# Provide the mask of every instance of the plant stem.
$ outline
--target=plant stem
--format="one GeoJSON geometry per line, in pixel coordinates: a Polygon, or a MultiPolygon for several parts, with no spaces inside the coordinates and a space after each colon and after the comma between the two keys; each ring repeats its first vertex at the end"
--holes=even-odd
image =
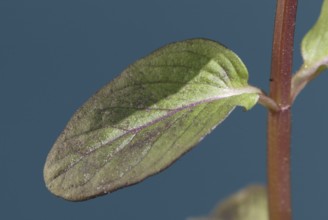
{"type": "Polygon", "coordinates": [[[268,118],[268,149],[267,153],[268,159],[268,181],[269,215],[270,220],[292,220],[291,203],[290,174],[290,148],[291,126],[290,100],[291,84],[291,78],[293,51],[294,34],[296,14],[297,4],[297,0],[277,0],[277,5],[275,19],[273,45],[272,54],[271,73],[270,96],[280,107],[280,111],[269,111],[268,118]]]}
{"type": "Polygon", "coordinates": [[[265,107],[271,111],[280,111],[280,108],[274,100],[269,97],[270,96],[265,95],[265,93],[260,93],[259,96],[259,104],[263,105],[265,107]]]}

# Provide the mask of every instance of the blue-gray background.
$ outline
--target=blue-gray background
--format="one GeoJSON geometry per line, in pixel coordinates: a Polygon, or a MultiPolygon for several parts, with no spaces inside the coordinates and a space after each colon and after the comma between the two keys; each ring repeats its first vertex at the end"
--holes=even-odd
{"type": "MultiPolygon", "coordinates": [[[[193,150],[165,171],[139,184],[87,202],[73,203],[55,197],[45,188],[42,175],[43,167],[48,151],[72,114],[89,97],[119,73],[128,65],[159,47],[173,41],[197,37],[203,37],[220,41],[235,51],[247,65],[250,73],[250,83],[268,91],[272,35],[275,1],[254,0],[250,1],[206,0],[140,0],[136,1],[118,0],[114,1],[96,0],[52,0],[0,0],[0,144],[1,148],[0,169],[0,219],[80,219],[100,219],[129,220],[133,219],[182,220],[189,216],[196,216],[208,213],[217,202],[233,192],[250,183],[266,183],[266,149],[266,110],[259,105],[247,113],[237,109],[228,119],[193,150]]],[[[307,88],[296,101],[293,110],[292,180],[294,217],[298,220],[319,219],[328,219],[327,207],[328,189],[326,128],[328,106],[326,100],[328,78],[326,72],[307,88]]],[[[299,47],[302,37],[314,23],[320,10],[321,1],[300,0],[297,20],[294,71],[301,65],[299,47]]]]}

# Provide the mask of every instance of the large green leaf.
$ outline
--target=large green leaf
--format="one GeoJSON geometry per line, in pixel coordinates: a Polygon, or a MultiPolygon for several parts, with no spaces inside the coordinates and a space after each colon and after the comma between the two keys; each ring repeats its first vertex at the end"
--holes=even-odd
{"type": "Polygon", "coordinates": [[[83,200],[111,192],[128,185],[134,184],[162,170],[171,164],[183,154],[194,146],[217,125],[222,122],[237,105],[244,106],[247,110],[257,103],[258,97],[255,90],[247,85],[248,75],[247,70],[243,63],[232,51],[213,41],[202,39],[194,39],[170,44],[158,50],[130,66],[119,76],[100,90],[83,105],[73,116],[49,153],[44,170],[44,176],[47,187],[56,195],[69,200],[83,200]]]}
{"type": "Polygon", "coordinates": [[[321,65],[325,65],[327,68],[328,62],[328,0],[324,0],[321,10],[320,16],[316,23],[311,29],[305,36],[302,42],[302,53],[305,65],[310,66],[317,65],[318,62],[321,65]]]}

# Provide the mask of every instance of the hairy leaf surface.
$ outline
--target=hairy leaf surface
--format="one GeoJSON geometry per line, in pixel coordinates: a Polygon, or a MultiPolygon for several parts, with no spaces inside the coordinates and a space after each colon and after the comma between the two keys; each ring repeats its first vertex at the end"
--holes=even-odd
{"type": "Polygon", "coordinates": [[[133,64],[125,70],[115,79],[100,90],[83,105],[73,116],[49,153],[44,170],[44,176],[47,187],[56,195],[69,200],[84,200],[111,192],[123,187],[139,182],[149,176],[159,172],[171,164],[183,154],[194,146],[217,125],[222,122],[237,105],[242,106],[248,109],[257,103],[258,96],[252,87],[247,85],[248,75],[247,70],[243,63],[232,51],[213,41],[202,39],[193,39],[167,45],[133,64]]]}

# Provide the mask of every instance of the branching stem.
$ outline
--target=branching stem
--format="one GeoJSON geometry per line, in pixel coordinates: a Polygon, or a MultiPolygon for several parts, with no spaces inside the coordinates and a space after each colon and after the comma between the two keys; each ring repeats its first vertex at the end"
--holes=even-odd
{"type": "Polygon", "coordinates": [[[263,93],[261,93],[259,99],[259,103],[271,111],[276,112],[280,111],[281,110],[280,108],[275,101],[268,96],[263,93]]]}
{"type": "Polygon", "coordinates": [[[310,66],[303,64],[293,77],[292,79],[291,102],[293,103],[298,95],[302,90],[308,83],[319,75],[322,71],[323,70],[319,67],[328,66],[328,57],[325,58],[316,63],[310,66]]]}
{"type": "Polygon", "coordinates": [[[258,103],[265,107],[266,108],[271,111],[275,111],[276,112],[281,110],[277,103],[262,90],[256,87],[248,85],[250,86],[247,87],[247,91],[251,93],[256,93],[260,96],[259,97],[258,103]]]}

